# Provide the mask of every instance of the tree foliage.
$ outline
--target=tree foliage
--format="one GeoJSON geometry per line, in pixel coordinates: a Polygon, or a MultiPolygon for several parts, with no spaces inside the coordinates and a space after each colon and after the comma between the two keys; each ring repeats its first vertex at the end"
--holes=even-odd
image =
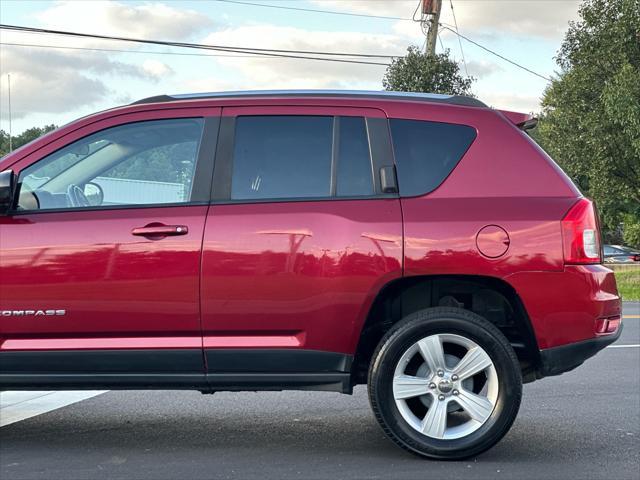
{"type": "Polygon", "coordinates": [[[458,64],[450,58],[448,50],[441,54],[431,56],[424,53],[416,46],[409,46],[406,56],[394,59],[387,69],[382,82],[385,90],[412,92],[424,92],[444,94],[454,94],[471,96],[471,86],[474,80],[472,77],[463,77],[460,72],[458,64]]]}
{"type": "Polygon", "coordinates": [[[542,104],[543,110],[537,136],[542,145],[573,179],[585,194],[597,202],[607,237],[613,241],[620,222],[624,224],[624,242],[640,247],[640,2],[636,0],[586,0],[579,9],[580,20],[571,23],[556,60],[561,69],[558,76],[545,91],[542,104]]]}
{"type": "MultiPolygon", "coordinates": [[[[52,124],[41,127],[35,127],[27,129],[19,135],[15,136],[12,136],[12,148],[14,150],[57,128],[58,127],[52,124]]],[[[10,149],[9,134],[3,130],[0,130],[0,157],[6,155],[10,149]]]]}

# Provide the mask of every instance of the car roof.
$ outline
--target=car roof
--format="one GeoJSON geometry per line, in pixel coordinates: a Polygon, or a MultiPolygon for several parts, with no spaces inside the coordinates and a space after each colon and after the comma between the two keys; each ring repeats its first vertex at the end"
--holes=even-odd
{"type": "Polygon", "coordinates": [[[440,103],[463,106],[483,107],[487,108],[486,104],[475,98],[461,95],[448,95],[432,93],[385,91],[352,90],[249,90],[243,91],[212,92],[168,95],[161,95],[149,97],[134,102],[130,105],[137,105],[151,103],[160,103],[190,100],[241,98],[295,97],[310,97],[314,98],[323,97],[362,98],[375,98],[391,100],[419,101],[433,103],[440,103]]]}

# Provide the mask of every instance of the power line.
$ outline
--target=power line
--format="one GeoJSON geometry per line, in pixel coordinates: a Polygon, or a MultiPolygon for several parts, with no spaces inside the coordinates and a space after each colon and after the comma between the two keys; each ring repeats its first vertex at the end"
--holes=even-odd
{"type": "Polygon", "coordinates": [[[362,14],[335,11],[331,10],[311,9],[307,8],[295,7],[251,2],[235,0],[214,0],[216,1],[224,3],[271,8],[296,11],[317,13],[337,15],[381,19],[407,21],[411,21],[413,19],[401,17],[376,15],[362,14]]]}
{"type": "MultiPolygon", "coordinates": [[[[463,49],[460,36],[458,36],[458,41],[462,57],[466,75],[469,77],[466,60],[465,58],[463,49]]],[[[452,12],[456,33],[459,33],[459,31],[456,17],[453,5],[452,0],[448,0],[450,1],[450,5],[452,12]]]]}
{"type": "Polygon", "coordinates": [[[438,38],[442,51],[446,50],[445,49],[440,33],[438,33],[438,38]]]}
{"type": "MultiPolygon", "coordinates": [[[[396,58],[391,55],[355,53],[300,50],[275,49],[248,47],[241,47],[221,45],[212,45],[144,39],[83,33],[12,25],[0,24],[0,29],[15,31],[26,33],[39,33],[74,37],[79,38],[89,38],[113,41],[119,41],[186,48],[200,49],[252,54],[257,55],[281,56],[286,57],[299,58],[291,54],[356,57],[371,58],[396,58]]],[[[387,65],[383,63],[363,62],[352,60],[346,60],[311,57],[300,57],[305,58],[332,61],[343,61],[351,63],[357,63],[387,65]]]]}
{"type": "MultiPolygon", "coordinates": [[[[412,18],[408,18],[387,16],[380,16],[323,10],[294,7],[287,7],[279,5],[267,4],[234,0],[215,0],[221,2],[242,5],[293,10],[316,13],[326,13],[330,14],[388,19],[419,22],[422,20],[416,18],[416,14],[422,2],[418,0],[418,4],[413,13],[412,18]]],[[[551,82],[551,79],[517,63],[463,35],[459,34],[458,30],[457,21],[451,0],[450,1],[455,25],[449,25],[440,21],[439,25],[457,35],[466,72],[468,77],[468,70],[461,42],[461,38],[481,48],[491,54],[496,56],[509,63],[530,73],[551,82]],[[450,28],[454,27],[455,31],[450,28]]],[[[442,42],[440,38],[441,48],[442,42]]]]}
{"type": "Polygon", "coordinates": [[[482,45],[452,29],[448,27],[441,23],[440,25],[445,29],[451,32],[461,38],[496,56],[509,63],[530,73],[543,79],[549,81],[553,80],[549,77],[545,76],[530,69],[514,61],[509,59],[498,53],[482,45]]]}
{"type": "MultiPolygon", "coordinates": [[[[345,63],[372,65],[388,66],[388,63],[357,60],[341,58],[329,58],[304,55],[309,54],[327,56],[378,58],[394,59],[401,56],[354,53],[297,50],[273,49],[216,45],[209,45],[179,42],[163,41],[111,36],[73,32],[0,24],[0,29],[28,33],[46,34],[68,36],[79,38],[91,38],[112,41],[120,41],[183,48],[187,48],[253,55],[282,58],[295,58],[299,59],[345,63]]],[[[439,25],[461,38],[496,56],[509,63],[547,81],[552,79],[536,72],[496,52],[461,34],[443,23],[439,25]]]]}
{"type": "MultiPolygon", "coordinates": [[[[197,53],[175,52],[146,51],[136,50],[114,49],[81,47],[59,46],[35,44],[0,42],[0,45],[10,46],[44,48],[55,49],[76,50],[87,51],[110,52],[122,53],[145,54],[167,55],[184,56],[212,57],[225,58],[254,58],[254,55],[249,54],[237,55],[211,54],[197,53]]],[[[279,57],[271,57],[265,56],[264,59],[275,58],[279,57]]]]}

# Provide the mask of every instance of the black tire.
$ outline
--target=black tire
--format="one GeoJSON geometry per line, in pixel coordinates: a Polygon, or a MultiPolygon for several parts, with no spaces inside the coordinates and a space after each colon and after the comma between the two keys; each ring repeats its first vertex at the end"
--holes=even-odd
{"type": "Polygon", "coordinates": [[[510,429],[518,413],[522,394],[522,381],[519,363],[514,351],[507,339],[494,325],[475,313],[458,308],[438,307],[419,311],[408,316],[391,328],[381,340],[373,355],[368,378],[369,400],[375,416],[387,436],[402,448],[415,454],[433,459],[456,460],[475,456],[495,445],[510,429]],[[429,437],[412,428],[402,416],[395,402],[393,392],[393,377],[396,366],[405,351],[417,341],[430,335],[450,333],[468,337],[485,350],[493,362],[498,378],[499,391],[493,412],[482,426],[465,437],[445,440],[429,437]]]}

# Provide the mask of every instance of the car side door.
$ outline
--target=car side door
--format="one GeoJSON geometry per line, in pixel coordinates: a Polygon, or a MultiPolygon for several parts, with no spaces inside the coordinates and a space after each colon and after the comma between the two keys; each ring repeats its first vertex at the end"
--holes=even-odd
{"type": "Polygon", "coordinates": [[[8,216],[0,217],[1,248],[0,269],[0,385],[11,388],[49,386],[142,387],[161,384],[171,387],[192,387],[205,384],[201,342],[199,291],[201,246],[209,200],[220,109],[176,109],[126,115],[92,124],[12,166],[19,177],[19,193],[15,207],[8,216]]]}
{"type": "Polygon", "coordinates": [[[243,386],[313,388],[348,389],[351,362],[361,327],[377,292],[387,283],[402,275],[402,226],[400,205],[394,185],[393,164],[386,117],[382,111],[372,108],[289,106],[224,107],[222,115],[214,178],[213,204],[208,214],[203,251],[202,310],[204,349],[211,387],[243,386]]]}

